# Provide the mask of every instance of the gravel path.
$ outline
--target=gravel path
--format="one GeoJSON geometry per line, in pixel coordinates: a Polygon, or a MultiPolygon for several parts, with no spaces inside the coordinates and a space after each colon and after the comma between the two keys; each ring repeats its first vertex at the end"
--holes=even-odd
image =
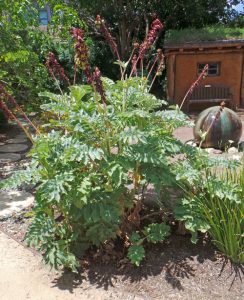
{"type": "Polygon", "coordinates": [[[39,255],[35,254],[4,234],[0,232],[0,300],[24,300],[28,299],[35,300],[74,300],[112,300],[124,299],[133,300],[141,300],[142,298],[128,294],[120,293],[116,291],[106,291],[102,288],[97,288],[97,286],[93,286],[85,281],[81,283],[79,280],[77,287],[73,281],[72,274],[68,274],[62,281],[57,280],[59,274],[54,272],[50,272],[48,268],[41,262],[41,258],[39,255]]]}

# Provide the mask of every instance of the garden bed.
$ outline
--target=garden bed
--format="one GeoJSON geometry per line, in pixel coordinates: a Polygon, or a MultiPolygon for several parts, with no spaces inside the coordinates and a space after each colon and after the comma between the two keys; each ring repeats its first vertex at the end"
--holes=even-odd
{"type": "MultiPolygon", "coordinates": [[[[160,244],[148,247],[146,258],[140,267],[136,267],[130,264],[123,256],[123,245],[118,246],[115,242],[115,249],[111,243],[107,248],[108,250],[106,254],[105,248],[95,249],[91,249],[81,261],[81,269],[77,275],[65,272],[60,276],[55,279],[55,284],[65,289],[75,289],[75,286],[83,287],[84,282],[107,289],[135,295],[144,299],[192,299],[196,297],[199,299],[243,299],[244,293],[244,286],[239,277],[235,277],[237,269],[219,253],[206,236],[202,236],[197,245],[192,244],[189,236],[181,236],[174,234],[165,242],[160,244]]],[[[27,210],[6,220],[0,222],[0,230],[21,243],[23,243],[24,236],[30,221],[27,210]]]]}
{"type": "MultiPolygon", "coordinates": [[[[146,258],[143,262],[140,267],[136,267],[131,264],[126,257],[126,250],[123,244],[118,242],[106,244],[100,248],[93,248],[87,252],[85,256],[80,260],[81,268],[78,275],[76,275],[66,272],[56,279],[55,284],[71,290],[75,285],[82,286],[83,279],[90,284],[101,287],[135,295],[144,299],[192,299],[197,296],[200,299],[242,299],[244,295],[244,288],[240,278],[244,278],[239,269],[234,267],[211,243],[209,239],[206,235],[202,235],[196,246],[191,243],[189,235],[183,236],[179,236],[174,233],[164,242],[157,245],[146,245],[146,258]],[[161,297],[165,294],[165,298],[161,297]]],[[[31,221],[31,206],[30,208],[14,215],[0,222],[0,230],[26,247],[24,239],[25,234],[31,221]]],[[[5,138],[8,139],[14,133],[10,130],[5,138]]],[[[19,161],[17,168],[21,167],[21,161],[19,161]]],[[[38,255],[36,251],[32,249],[36,255],[38,255]]]]}

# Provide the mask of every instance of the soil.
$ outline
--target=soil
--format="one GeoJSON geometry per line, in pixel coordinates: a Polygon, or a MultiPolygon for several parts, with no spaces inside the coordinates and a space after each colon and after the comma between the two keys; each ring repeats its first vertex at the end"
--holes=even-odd
{"type": "Polygon", "coordinates": [[[164,243],[146,247],[146,258],[140,267],[136,267],[130,264],[123,254],[123,247],[112,243],[106,253],[106,248],[96,249],[91,249],[81,261],[81,267],[77,275],[66,271],[59,273],[51,273],[41,262],[41,255],[32,249],[27,249],[24,240],[24,235],[31,221],[30,208],[0,222],[0,298],[6,300],[43,299],[47,300],[58,299],[92,299],[96,300],[123,299],[127,300],[166,299],[226,299],[244,299],[244,276],[241,270],[241,266],[235,266],[217,251],[206,236],[202,237],[196,245],[192,244],[189,236],[181,236],[174,234],[164,243]]]}
{"type": "MultiPolygon", "coordinates": [[[[78,274],[73,274],[67,271],[58,274],[50,275],[46,268],[44,273],[48,277],[52,284],[65,292],[66,298],[59,297],[59,299],[74,299],[68,297],[67,290],[71,295],[83,289],[88,289],[93,290],[92,295],[97,295],[97,289],[104,293],[102,299],[117,299],[122,295],[124,300],[135,299],[196,299],[237,299],[244,299],[244,285],[242,281],[244,277],[240,267],[233,265],[212,245],[207,237],[202,237],[196,245],[192,244],[189,236],[179,236],[174,234],[165,242],[157,245],[149,246],[146,250],[146,258],[140,267],[136,267],[130,264],[126,258],[122,256],[123,252],[116,247],[111,252],[111,248],[107,253],[104,249],[91,249],[84,258],[80,261],[81,267],[78,274]]],[[[0,230],[18,242],[23,251],[27,251],[26,246],[23,240],[25,233],[30,221],[25,212],[0,223],[0,230]]],[[[39,262],[40,254],[33,250],[29,255],[34,256],[39,262]]],[[[34,273],[45,267],[39,264],[31,270],[34,273]]],[[[31,285],[39,284],[32,279],[31,285]]],[[[7,259],[2,254],[0,260],[1,264],[2,259],[7,259]]],[[[19,272],[16,268],[15,276],[18,276],[19,272]]],[[[31,263],[26,261],[27,266],[31,263]]],[[[29,299],[27,298],[15,298],[18,299],[29,299]]],[[[47,298],[52,300],[57,298],[47,298]]]]}

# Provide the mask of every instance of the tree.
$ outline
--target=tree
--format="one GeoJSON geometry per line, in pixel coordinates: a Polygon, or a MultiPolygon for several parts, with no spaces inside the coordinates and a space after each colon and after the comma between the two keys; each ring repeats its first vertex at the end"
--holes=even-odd
{"type": "Polygon", "coordinates": [[[211,25],[220,22],[227,23],[233,11],[232,6],[244,1],[238,0],[152,0],[148,1],[142,0],[101,0],[97,1],[83,0],[72,0],[62,1],[54,0],[49,2],[53,5],[60,3],[65,3],[72,6],[77,9],[81,18],[85,20],[87,24],[94,28],[94,19],[97,14],[101,15],[106,21],[117,41],[122,59],[128,58],[133,41],[141,40],[148,31],[152,19],[155,14],[165,23],[166,29],[177,29],[189,27],[202,27],[206,25],[211,25]]]}

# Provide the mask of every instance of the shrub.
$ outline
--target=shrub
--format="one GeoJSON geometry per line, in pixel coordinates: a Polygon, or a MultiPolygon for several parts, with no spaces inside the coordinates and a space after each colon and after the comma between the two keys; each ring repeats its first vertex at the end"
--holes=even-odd
{"type": "MultiPolygon", "coordinates": [[[[70,86],[70,94],[58,95],[50,93],[42,94],[51,99],[50,103],[43,105],[42,109],[54,116],[46,126],[50,128],[49,133],[36,136],[33,148],[30,153],[32,160],[32,165],[27,170],[15,175],[10,180],[10,185],[18,184],[23,180],[37,184],[35,199],[35,216],[27,234],[27,241],[45,254],[45,261],[56,267],[62,265],[74,269],[76,264],[75,253],[80,255],[91,245],[99,245],[109,239],[126,235],[126,231],[122,229],[124,222],[129,223],[128,218],[138,207],[140,200],[136,195],[140,194],[143,186],[153,184],[156,190],[161,190],[164,186],[173,184],[173,175],[170,170],[171,159],[175,154],[180,152],[182,145],[172,137],[172,131],[184,121],[184,115],[177,112],[154,111],[163,103],[145,90],[148,88],[144,79],[132,78],[123,81],[114,82],[108,79],[103,79],[106,97],[106,104],[101,102],[101,96],[89,86],[70,86]]],[[[159,227],[151,225],[142,229],[148,241],[156,242],[164,239],[167,234],[159,229],[155,238],[149,231],[159,227]]],[[[134,228],[135,219],[130,225],[134,228]]],[[[139,259],[131,259],[138,263],[139,259]]]]}
{"type": "MultiPolygon", "coordinates": [[[[36,136],[31,153],[32,165],[26,170],[16,174],[5,183],[13,187],[24,181],[36,184],[34,218],[26,237],[28,243],[43,252],[45,261],[53,267],[65,266],[75,270],[77,265],[76,254],[80,256],[92,245],[98,246],[105,241],[118,237],[128,240],[129,235],[131,246],[128,255],[132,262],[138,265],[144,256],[143,242],[146,240],[153,243],[164,240],[170,232],[162,217],[158,223],[151,222],[144,224],[142,231],[140,225],[140,215],[142,208],[143,192],[150,183],[159,194],[165,187],[174,185],[174,175],[171,171],[172,159],[175,155],[183,151],[183,145],[173,137],[173,130],[186,122],[186,117],[180,111],[159,111],[165,101],[159,100],[148,92],[153,84],[149,86],[146,78],[128,76],[126,70],[130,60],[126,63],[117,60],[121,74],[121,80],[115,82],[107,78],[102,78],[98,68],[92,70],[88,62],[89,55],[83,31],[74,27],[71,31],[75,50],[74,83],[79,68],[89,84],[69,86],[69,93],[62,90],[59,82],[69,85],[70,81],[56,59],[54,54],[50,52],[46,64],[51,75],[60,91],[59,95],[48,92],[40,94],[51,100],[41,107],[51,119],[42,129],[43,133],[36,136]]],[[[144,60],[144,55],[162,26],[159,20],[155,20],[150,34],[140,48],[130,74],[137,73],[137,63],[144,60]]],[[[115,43],[103,22],[99,18],[99,23],[112,50],[119,56],[115,43]]],[[[163,57],[161,49],[155,57],[156,74],[163,70],[163,57]]]]}

